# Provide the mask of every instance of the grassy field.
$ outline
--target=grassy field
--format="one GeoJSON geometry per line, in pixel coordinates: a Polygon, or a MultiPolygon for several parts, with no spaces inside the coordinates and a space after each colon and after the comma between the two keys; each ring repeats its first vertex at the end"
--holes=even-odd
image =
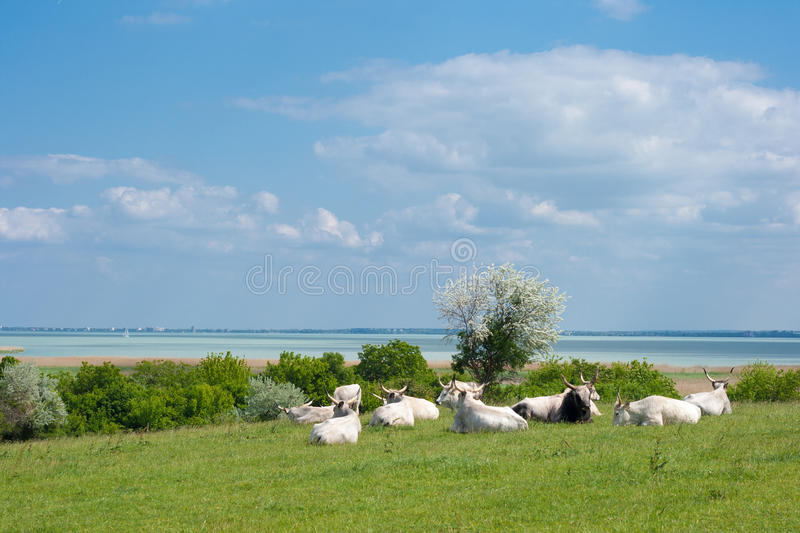
{"type": "Polygon", "coordinates": [[[527,433],[458,435],[447,431],[453,415],[444,408],[438,421],[418,423],[415,428],[364,428],[357,445],[322,447],[308,445],[309,428],[284,421],[185,429],[145,434],[125,434],[0,444],[0,530],[208,530],[377,531],[485,530],[590,531],[694,531],[718,529],[736,531],[797,531],[800,524],[800,403],[776,405],[735,404],[733,416],[704,418],[695,426],[613,428],[610,403],[599,405],[604,415],[588,426],[532,424],[527,433]]]}

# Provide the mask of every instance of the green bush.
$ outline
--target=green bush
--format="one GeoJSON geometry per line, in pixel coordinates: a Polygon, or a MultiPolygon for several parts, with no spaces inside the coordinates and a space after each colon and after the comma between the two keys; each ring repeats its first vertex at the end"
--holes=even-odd
{"type": "Polygon", "coordinates": [[[146,387],[179,388],[195,384],[201,382],[201,376],[196,367],[185,363],[177,363],[167,360],[159,360],[155,361],[141,361],[135,365],[131,379],[135,382],[146,387]]]}
{"type": "Polygon", "coordinates": [[[790,401],[800,399],[800,371],[794,370],[776,370],[774,366],[766,362],[757,361],[744,368],[740,374],[739,381],[728,388],[728,399],[735,400],[760,401],[790,401]]]}
{"type": "Polygon", "coordinates": [[[0,361],[0,378],[2,378],[4,374],[5,369],[19,364],[20,360],[12,356],[4,356],[0,361]]]}
{"type": "Polygon", "coordinates": [[[426,380],[434,375],[431,371],[418,346],[411,345],[396,338],[385,345],[376,345],[366,344],[362,346],[362,351],[358,353],[359,362],[355,371],[365,381],[384,383],[391,381],[414,381],[420,376],[425,376],[426,380]]]}
{"type": "Polygon", "coordinates": [[[244,407],[249,387],[249,379],[252,374],[244,358],[234,357],[229,350],[225,355],[212,353],[209,354],[201,360],[196,370],[202,382],[214,386],[218,386],[228,391],[234,400],[234,404],[238,407],[244,407]]]}
{"type": "MultiPolygon", "coordinates": [[[[565,389],[561,374],[574,385],[581,385],[580,376],[582,372],[585,379],[590,380],[599,364],[579,359],[572,359],[568,362],[553,360],[543,363],[536,369],[529,372],[521,385],[501,385],[494,383],[488,386],[484,393],[484,401],[488,403],[501,404],[514,403],[525,397],[532,397],[558,394],[565,389]]],[[[680,397],[675,387],[674,381],[654,368],[646,361],[635,360],[627,363],[615,362],[609,367],[601,366],[595,388],[603,401],[610,401],[616,398],[617,390],[627,400],[636,400],[651,395],[660,395],[675,398],[680,397]]]]}
{"type": "Polygon", "coordinates": [[[5,438],[29,438],[37,435],[48,429],[64,422],[67,413],[63,402],[56,389],[57,384],[52,378],[42,375],[33,363],[5,365],[4,373],[0,378],[0,430],[5,438]]]}
{"type": "Polygon", "coordinates": [[[345,366],[343,356],[338,353],[325,353],[322,358],[315,358],[289,352],[281,352],[278,364],[268,364],[261,376],[268,378],[277,383],[290,383],[299,388],[317,405],[328,405],[330,401],[326,394],[327,390],[331,395],[337,386],[356,382],[353,369],[345,366]]]}
{"type": "Polygon", "coordinates": [[[242,413],[243,419],[254,421],[263,421],[277,418],[281,412],[278,406],[289,408],[304,404],[305,397],[302,391],[290,383],[276,383],[269,378],[263,375],[257,378],[250,378],[250,391],[247,398],[247,404],[242,413]]]}
{"type": "Polygon", "coordinates": [[[59,384],[58,389],[66,405],[68,413],[68,425],[71,433],[80,434],[87,432],[110,433],[127,426],[134,398],[144,395],[145,389],[122,374],[119,368],[108,362],[100,366],[94,366],[84,362],[76,375],[62,372],[58,375],[59,384]]]}

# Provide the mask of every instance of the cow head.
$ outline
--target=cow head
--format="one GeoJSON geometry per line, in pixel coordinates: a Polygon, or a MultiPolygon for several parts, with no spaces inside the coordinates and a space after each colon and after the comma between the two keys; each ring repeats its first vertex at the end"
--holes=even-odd
{"type": "Polygon", "coordinates": [[[614,426],[627,425],[630,420],[630,402],[623,403],[618,390],[617,396],[617,400],[614,406],[614,417],[612,422],[614,426]]]}
{"type": "Polygon", "coordinates": [[[729,377],[723,380],[715,380],[711,378],[705,368],[703,368],[704,373],[707,378],[712,384],[714,390],[721,388],[727,389],[729,381],[735,367],[732,367],[729,373],[729,377]]]}
{"type": "Polygon", "coordinates": [[[585,382],[580,386],[576,386],[567,381],[563,374],[561,376],[563,382],[569,390],[565,395],[562,406],[563,412],[563,420],[571,422],[587,422],[591,421],[591,398],[593,389],[599,374],[599,367],[597,367],[594,378],[589,382],[585,382]]]}
{"type": "Polygon", "coordinates": [[[600,397],[596,390],[594,386],[594,381],[586,381],[583,376],[582,372],[580,372],[580,378],[583,384],[588,386],[590,390],[590,399],[593,401],[599,401],[600,397]]]}
{"type": "Polygon", "coordinates": [[[403,396],[408,387],[408,385],[399,390],[393,389],[386,389],[381,383],[380,388],[385,392],[387,396],[383,403],[394,403],[398,402],[402,400],[404,396],[403,396]]]}
{"type": "MultiPolygon", "coordinates": [[[[442,391],[435,401],[436,405],[443,405],[452,409],[457,408],[459,393],[455,388],[456,383],[455,376],[453,376],[452,381],[446,384],[441,382],[441,379],[437,377],[439,383],[442,387],[442,391]]],[[[481,399],[485,385],[476,388],[468,387],[472,390],[474,399],[481,399]]],[[[461,386],[465,386],[467,384],[462,383],[461,386]]]]}
{"type": "Polygon", "coordinates": [[[346,416],[350,414],[356,414],[356,412],[350,407],[350,403],[346,401],[342,400],[338,400],[325,391],[332,403],[334,415],[333,413],[333,418],[339,417],[346,416]]]}
{"type": "Polygon", "coordinates": [[[461,407],[467,397],[471,399],[476,400],[481,397],[486,384],[484,384],[476,388],[461,388],[456,384],[455,379],[453,379],[452,386],[452,392],[457,393],[456,407],[461,407]]]}

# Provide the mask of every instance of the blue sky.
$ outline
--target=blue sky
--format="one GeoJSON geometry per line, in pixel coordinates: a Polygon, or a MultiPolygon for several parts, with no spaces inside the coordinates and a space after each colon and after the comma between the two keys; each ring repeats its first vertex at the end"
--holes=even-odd
{"type": "Polygon", "coordinates": [[[570,296],[562,327],[573,329],[800,329],[800,72],[796,59],[800,5],[795,2],[697,2],[630,0],[507,2],[268,2],[171,0],[129,3],[60,1],[4,4],[0,13],[0,325],[259,328],[440,327],[431,299],[432,285],[472,265],[510,262],[550,279],[570,296]]]}

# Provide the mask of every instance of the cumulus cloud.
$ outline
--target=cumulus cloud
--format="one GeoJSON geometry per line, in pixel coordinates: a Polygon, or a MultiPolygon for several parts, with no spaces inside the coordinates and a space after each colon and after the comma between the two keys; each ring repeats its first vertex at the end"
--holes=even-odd
{"type": "Polygon", "coordinates": [[[473,222],[478,213],[478,209],[458,193],[451,192],[438,196],[432,203],[409,207],[399,210],[390,210],[382,218],[382,222],[400,223],[453,232],[475,234],[484,233],[485,229],[475,226],[473,222]]]}
{"type": "MultiPolygon", "coordinates": [[[[333,136],[314,143],[315,154],[334,164],[342,164],[346,172],[384,182],[393,188],[403,183],[426,184],[430,188],[452,188],[454,183],[491,184],[542,198],[529,213],[562,224],[595,225],[599,209],[615,208],[619,217],[635,212],[630,209],[650,209],[648,198],[660,195],[681,195],[693,198],[684,207],[667,206],[680,218],[702,220],[703,205],[731,211],[752,202],[744,191],[759,191],[759,206],[780,206],[786,183],[800,183],[800,92],[759,86],[762,70],[755,64],[681,55],[651,55],[574,46],[529,54],[498,53],[464,55],[439,63],[401,66],[389,65],[330,74],[325,78],[358,85],[354,95],[323,101],[285,97],[249,101],[250,108],[305,119],[331,117],[356,121],[378,133],[362,136],[333,136]],[[580,205],[564,211],[565,199],[580,201],[580,205]]],[[[605,8],[632,13],[642,4],[607,4],[605,8]]]]}
{"type": "Polygon", "coordinates": [[[60,242],[66,239],[66,233],[63,226],[67,215],[67,210],[56,208],[43,209],[39,208],[17,207],[12,209],[0,208],[0,237],[7,240],[18,241],[60,242]]]}
{"type": "MultiPolygon", "coordinates": [[[[517,201],[526,214],[539,219],[542,219],[555,224],[571,226],[588,226],[592,227],[600,225],[598,220],[593,213],[583,212],[576,210],[560,210],[552,200],[539,201],[528,196],[523,195],[517,201]]],[[[509,199],[514,200],[515,196],[509,192],[509,199]]]]}
{"type": "Polygon", "coordinates": [[[377,246],[383,243],[382,234],[374,231],[362,238],[353,223],[341,219],[331,212],[321,207],[312,214],[304,218],[303,222],[304,230],[313,240],[323,242],[332,242],[352,248],[370,246],[377,246]]]}
{"type": "Polygon", "coordinates": [[[623,21],[629,21],[648,8],[648,7],[639,0],[593,0],[593,5],[611,18],[623,21]]]}
{"type": "Polygon", "coordinates": [[[272,214],[277,213],[279,205],[279,200],[277,196],[267,191],[260,191],[252,195],[258,209],[272,214]]]}
{"type": "Polygon", "coordinates": [[[18,175],[37,175],[49,178],[55,183],[64,184],[86,179],[98,179],[110,177],[130,177],[153,182],[178,183],[190,183],[199,182],[199,178],[190,172],[169,169],[151,161],[139,158],[105,159],[73,154],[49,154],[41,155],[10,157],[0,156],[0,167],[18,175]]]}

